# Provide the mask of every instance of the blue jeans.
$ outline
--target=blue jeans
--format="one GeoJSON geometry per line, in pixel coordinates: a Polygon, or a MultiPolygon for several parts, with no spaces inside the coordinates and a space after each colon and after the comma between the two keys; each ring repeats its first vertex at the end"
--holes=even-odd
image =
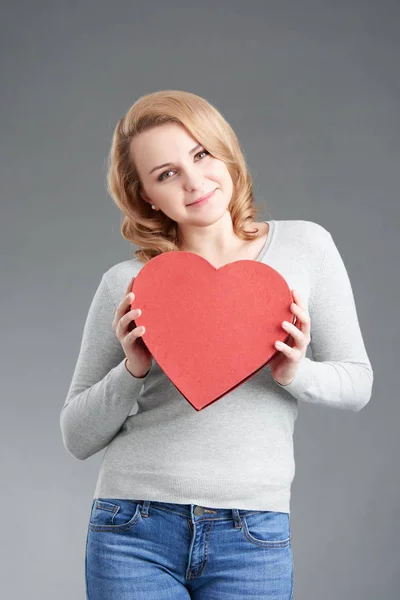
{"type": "Polygon", "coordinates": [[[212,508],[195,505],[109,498],[93,499],[87,535],[85,572],[87,600],[242,600],[248,597],[254,600],[293,600],[293,567],[289,513],[283,512],[212,508]]]}

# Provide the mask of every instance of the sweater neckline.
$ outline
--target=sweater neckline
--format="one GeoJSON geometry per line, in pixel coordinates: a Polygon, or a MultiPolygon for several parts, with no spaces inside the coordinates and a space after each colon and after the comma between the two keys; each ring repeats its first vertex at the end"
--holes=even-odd
{"type": "Polygon", "coordinates": [[[260,261],[264,258],[267,251],[270,247],[276,232],[276,222],[275,220],[272,220],[268,221],[263,221],[264,223],[268,223],[269,225],[269,229],[267,238],[261,250],[255,260],[260,261]]]}

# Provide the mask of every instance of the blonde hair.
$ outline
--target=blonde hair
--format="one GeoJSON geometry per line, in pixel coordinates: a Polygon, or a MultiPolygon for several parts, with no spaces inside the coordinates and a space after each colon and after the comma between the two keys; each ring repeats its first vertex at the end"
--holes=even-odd
{"type": "Polygon", "coordinates": [[[125,216],[122,223],[121,232],[123,237],[140,248],[133,253],[140,261],[145,262],[161,253],[179,250],[179,237],[178,224],[161,211],[154,211],[149,204],[140,195],[141,183],[131,155],[131,142],[133,137],[146,130],[168,122],[181,124],[211,155],[225,162],[233,182],[233,193],[228,209],[231,215],[234,233],[242,240],[251,240],[258,236],[257,230],[251,232],[245,229],[248,222],[253,222],[258,209],[253,203],[252,179],[248,171],[245,158],[233,129],[218,110],[202,97],[189,92],[177,90],[162,90],[140,97],[116,124],[108,159],[107,189],[115,203],[125,216]]]}

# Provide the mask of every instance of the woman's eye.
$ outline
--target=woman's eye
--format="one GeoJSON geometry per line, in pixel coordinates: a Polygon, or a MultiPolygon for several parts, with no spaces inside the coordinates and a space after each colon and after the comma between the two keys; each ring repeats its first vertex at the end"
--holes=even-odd
{"type": "Polygon", "coordinates": [[[199,152],[196,156],[200,155],[198,154],[204,154],[202,153],[208,154],[210,153],[206,150],[203,150],[199,152]]]}
{"type": "MultiPolygon", "coordinates": [[[[163,173],[159,176],[158,180],[161,181],[164,179],[164,175],[166,175],[166,174],[171,172],[172,171],[167,171],[163,173]]],[[[165,179],[167,179],[166,177],[165,179]]]]}
{"type": "MultiPolygon", "coordinates": [[[[167,179],[171,177],[163,177],[167,174],[173,172],[170,170],[162,173],[158,178],[159,181],[162,181],[167,179]]],[[[199,152],[194,156],[198,156],[200,154],[204,154],[208,155],[210,153],[206,150],[203,150],[199,152]]]]}

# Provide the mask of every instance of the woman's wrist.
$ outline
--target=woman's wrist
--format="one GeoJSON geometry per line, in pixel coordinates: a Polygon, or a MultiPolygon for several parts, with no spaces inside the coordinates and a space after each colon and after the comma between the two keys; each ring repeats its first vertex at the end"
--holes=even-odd
{"type": "Polygon", "coordinates": [[[147,375],[150,369],[148,369],[146,373],[135,373],[135,372],[131,367],[128,361],[128,358],[126,358],[124,362],[126,370],[133,376],[136,378],[145,378],[147,375]]]}

